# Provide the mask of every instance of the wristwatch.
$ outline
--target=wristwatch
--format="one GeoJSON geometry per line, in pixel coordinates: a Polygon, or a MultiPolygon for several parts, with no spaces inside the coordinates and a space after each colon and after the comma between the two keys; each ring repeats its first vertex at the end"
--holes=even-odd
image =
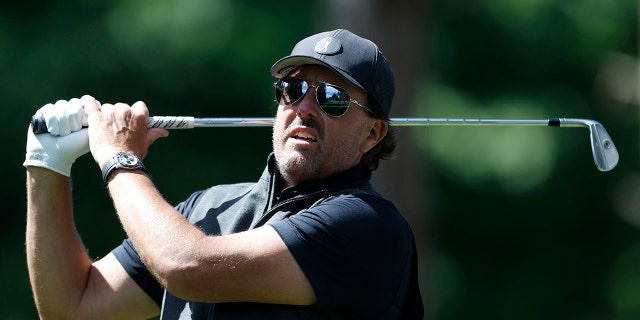
{"type": "Polygon", "coordinates": [[[135,170],[140,169],[146,173],[146,170],[143,163],[141,161],[137,156],[129,152],[118,152],[110,159],[106,163],[102,170],[102,174],[103,180],[106,183],[111,173],[116,169],[120,169],[135,170]]]}

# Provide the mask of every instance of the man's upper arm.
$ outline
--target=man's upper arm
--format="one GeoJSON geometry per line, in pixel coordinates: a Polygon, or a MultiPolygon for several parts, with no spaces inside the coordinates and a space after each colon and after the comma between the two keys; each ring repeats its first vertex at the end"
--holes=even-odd
{"type": "Polygon", "coordinates": [[[100,260],[93,263],[84,293],[76,314],[79,318],[90,319],[134,319],[149,318],[159,314],[159,306],[135,283],[112,253],[111,253],[100,260]]]}
{"type": "Polygon", "coordinates": [[[295,259],[278,233],[271,226],[264,226],[252,230],[220,236],[205,236],[189,255],[193,258],[183,262],[175,272],[176,276],[167,282],[167,291],[176,296],[185,300],[198,301],[213,303],[228,302],[253,302],[298,305],[308,305],[315,302],[315,294],[305,275],[298,265],[295,259]]]}

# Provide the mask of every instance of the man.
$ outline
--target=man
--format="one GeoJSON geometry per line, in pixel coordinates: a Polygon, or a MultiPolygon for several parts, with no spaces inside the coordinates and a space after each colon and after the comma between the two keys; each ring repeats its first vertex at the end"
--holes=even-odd
{"type": "Polygon", "coordinates": [[[277,78],[276,97],[279,104],[273,131],[273,153],[261,178],[255,183],[216,186],[197,192],[175,207],[167,203],[155,188],[142,163],[152,142],[169,134],[165,129],[147,129],[148,110],[144,103],[101,105],[91,96],[46,105],[36,113],[46,119],[50,134],[27,134],[27,254],[31,283],[40,316],[47,319],[141,319],[161,314],[161,319],[421,319],[423,311],[417,281],[415,242],[410,228],[394,206],[376,192],[368,181],[380,158],[387,158],[396,146],[387,121],[394,92],[393,73],[375,44],[343,29],[314,35],[299,42],[290,55],[276,62],[270,71],[277,78]],[[90,259],[74,227],[69,176],[74,160],[89,150],[98,164],[128,239],[106,256],[95,262],[90,259]]]}

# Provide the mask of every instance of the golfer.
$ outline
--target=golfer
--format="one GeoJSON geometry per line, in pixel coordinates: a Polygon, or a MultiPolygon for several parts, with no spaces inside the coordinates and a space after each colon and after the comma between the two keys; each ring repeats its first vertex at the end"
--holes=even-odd
{"type": "Polygon", "coordinates": [[[144,102],[101,104],[89,95],[40,107],[36,114],[45,118],[51,134],[28,134],[25,166],[27,170],[27,259],[31,284],[39,313],[42,319],[145,319],[159,315],[164,319],[423,319],[423,307],[417,280],[417,260],[413,232],[396,207],[373,189],[370,179],[380,160],[389,158],[396,145],[388,121],[394,93],[394,76],[384,56],[375,44],[344,29],[313,35],[297,43],[290,55],[278,60],[271,69],[278,106],[273,132],[273,153],[268,156],[266,167],[256,182],[216,186],[196,192],[176,206],[166,203],[142,164],[151,143],[169,134],[165,129],[147,129],[149,112],[144,102]],[[70,175],[73,162],[89,150],[97,164],[128,239],[100,260],[92,261],[74,226],[70,175]]]}

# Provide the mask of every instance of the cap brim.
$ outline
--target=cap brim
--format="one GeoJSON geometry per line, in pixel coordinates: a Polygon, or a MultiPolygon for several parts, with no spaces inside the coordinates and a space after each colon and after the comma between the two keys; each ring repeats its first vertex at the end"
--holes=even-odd
{"type": "Polygon", "coordinates": [[[313,57],[298,55],[294,55],[285,57],[277,61],[271,68],[271,73],[274,77],[279,78],[287,76],[291,71],[300,66],[305,65],[318,65],[326,67],[330,69],[339,75],[344,79],[356,87],[365,92],[368,92],[363,86],[344,70],[335,67],[319,59],[313,57]]]}

